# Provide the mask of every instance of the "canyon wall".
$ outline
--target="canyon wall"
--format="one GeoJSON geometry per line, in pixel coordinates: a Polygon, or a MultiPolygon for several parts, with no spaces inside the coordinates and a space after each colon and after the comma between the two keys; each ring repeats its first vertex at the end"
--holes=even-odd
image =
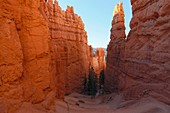
{"type": "Polygon", "coordinates": [[[1,0],[0,3],[0,30],[1,28],[0,37],[0,94],[1,106],[5,106],[0,108],[7,109],[9,113],[12,112],[21,105],[21,103],[25,101],[33,103],[37,103],[41,102],[45,99],[48,94],[54,90],[55,79],[51,78],[53,77],[50,67],[51,59],[49,42],[50,38],[49,33],[48,24],[43,17],[39,10],[40,6],[40,1],[36,0],[26,0],[28,1],[20,0],[15,1],[13,0],[1,0]]]}
{"type": "MultiPolygon", "coordinates": [[[[105,87],[111,92],[115,91],[119,91],[123,93],[126,99],[130,99],[139,98],[147,96],[151,96],[157,99],[166,103],[170,104],[170,44],[170,12],[169,10],[170,6],[170,2],[167,0],[147,0],[143,1],[135,0],[131,0],[133,16],[130,25],[131,29],[128,35],[126,40],[122,39],[121,43],[117,44],[113,44],[112,34],[116,36],[114,40],[120,37],[119,32],[124,32],[123,25],[121,25],[122,27],[116,26],[117,24],[112,25],[112,29],[118,29],[116,30],[111,30],[111,40],[108,46],[107,66],[107,70],[106,83],[108,82],[105,87]]],[[[119,5],[120,10],[118,10],[119,14],[121,11],[121,5],[119,5]]]]}
{"type": "Polygon", "coordinates": [[[22,105],[22,103],[24,107],[31,104],[23,104],[27,102],[33,104],[39,104],[48,110],[50,106],[54,104],[55,98],[63,98],[65,93],[66,94],[70,93],[74,91],[81,92],[83,88],[82,83],[83,85],[84,75],[87,74],[89,69],[91,58],[90,48],[87,44],[87,37],[82,20],[78,15],[74,14],[74,10],[73,7],[68,7],[66,11],[61,10],[61,9],[58,5],[58,3],[52,4],[52,1],[46,2],[42,0],[6,0],[0,0],[0,59],[0,111],[5,113],[7,112],[12,113],[18,108],[22,105]]]}
{"type": "Polygon", "coordinates": [[[97,48],[94,54],[93,53],[92,62],[92,66],[93,68],[95,73],[99,76],[101,71],[104,70],[105,72],[106,66],[105,57],[105,53],[104,48],[97,48]]]}
{"type": "Polygon", "coordinates": [[[89,47],[87,43],[87,35],[85,30],[84,29],[84,25],[81,19],[81,17],[74,13],[74,8],[72,7],[67,6],[67,7],[66,11],[63,11],[60,6],[59,6],[57,1],[55,1],[54,5],[53,3],[49,1],[50,2],[44,2],[43,7],[45,14],[47,17],[49,25],[51,40],[53,57],[53,61],[56,69],[57,83],[58,89],[57,91],[62,93],[67,94],[71,93],[75,91],[80,93],[83,89],[83,83],[84,77],[88,72],[90,64],[89,49],[89,47]]]}
{"type": "Polygon", "coordinates": [[[107,48],[107,60],[106,75],[107,75],[105,79],[106,79],[105,86],[106,86],[105,89],[107,92],[113,92],[111,91],[117,92],[118,84],[118,76],[119,76],[121,72],[119,71],[121,67],[122,66],[120,66],[122,62],[121,59],[121,52],[122,44],[124,43],[126,35],[125,34],[124,16],[123,4],[121,3],[119,4],[117,4],[114,9],[114,16],[112,22],[112,26],[111,31],[110,40],[109,44],[107,48]]]}

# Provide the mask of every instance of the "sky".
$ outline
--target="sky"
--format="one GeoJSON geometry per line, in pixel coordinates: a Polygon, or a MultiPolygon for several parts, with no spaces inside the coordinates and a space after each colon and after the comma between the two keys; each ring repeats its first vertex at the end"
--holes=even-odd
{"type": "Polygon", "coordinates": [[[87,32],[88,40],[88,44],[91,45],[96,48],[96,47],[100,47],[107,48],[108,43],[109,45],[110,38],[110,34],[111,24],[113,17],[113,13],[114,7],[117,3],[122,2],[123,2],[123,5],[125,13],[125,21],[126,31],[126,35],[128,35],[129,29],[130,31],[129,25],[132,15],[130,0],[58,0],[59,4],[63,10],[65,10],[68,4],[70,6],[74,6],[74,12],[80,16],[81,16],[82,19],[85,25],[85,29],[87,32]]]}

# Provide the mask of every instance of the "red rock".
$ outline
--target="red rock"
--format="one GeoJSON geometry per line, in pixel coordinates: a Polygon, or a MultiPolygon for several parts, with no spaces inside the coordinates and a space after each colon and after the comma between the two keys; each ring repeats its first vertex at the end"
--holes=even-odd
{"type": "MultiPolygon", "coordinates": [[[[133,16],[130,24],[131,28],[130,32],[125,42],[119,46],[112,44],[114,42],[111,40],[108,47],[107,66],[107,74],[106,79],[108,82],[105,87],[112,88],[108,91],[114,91],[114,89],[117,89],[123,93],[127,99],[141,98],[145,96],[151,96],[159,100],[169,104],[170,102],[170,95],[169,97],[170,89],[170,79],[169,81],[170,75],[170,71],[168,67],[170,67],[169,63],[170,55],[170,37],[169,39],[170,33],[169,31],[170,27],[170,22],[168,21],[170,18],[170,14],[168,10],[167,10],[170,5],[170,2],[160,0],[156,1],[152,0],[141,1],[135,0],[131,0],[132,6],[133,16]]],[[[111,38],[116,39],[122,36],[116,35],[120,33],[115,29],[117,28],[111,28],[114,29],[111,33],[111,38]]]]}
{"type": "Polygon", "coordinates": [[[106,66],[105,68],[106,65],[104,64],[106,64],[105,59],[105,53],[104,48],[97,48],[96,51],[95,55],[94,53],[92,64],[94,64],[92,66],[96,74],[99,76],[101,71],[104,70],[105,70],[106,66]]]}
{"type": "Polygon", "coordinates": [[[108,52],[107,53],[106,76],[107,74],[106,78],[105,87],[106,91],[117,91],[118,82],[118,78],[116,77],[120,74],[119,70],[121,63],[120,57],[121,55],[121,51],[122,45],[124,41],[126,36],[125,34],[124,17],[124,12],[123,8],[122,3],[120,3],[116,5],[114,9],[114,15],[112,23],[111,34],[110,39],[111,39],[107,49],[108,52]]]}
{"type": "Polygon", "coordinates": [[[82,92],[83,88],[82,84],[84,79],[84,77],[88,72],[90,59],[89,61],[88,51],[89,49],[87,42],[87,35],[85,30],[84,29],[84,25],[80,17],[76,14],[74,14],[74,8],[69,6],[68,5],[66,11],[63,11],[60,7],[56,1],[54,5],[50,5],[49,3],[44,3],[44,6],[48,8],[43,10],[45,11],[49,21],[49,25],[51,38],[51,45],[53,49],[53,60],[54,68],[56,68],[57,89],[59,93],[58,95],[60,98],[60,94],[61,93],[66,94],[69,94],[75,91],[78,92],[82,92]]]}
{"type": "Polygon", "coordinates": [[[17,1],[10,0],[7,2],[1,2],[1,7],[0,16],[4,18],[0,19],[1,24],[0,29],[3,30],[0,35],[1,35],[0,46],[1,53],[0,54],[0,65],[1,79],[0,94],[2,98],[8,99],[7,104],[9,107],[8,112],[12,112],[20,105],[22,101],[28,101],[33,103],[37,103],[43,101],[48,93],[50,88],[52,91],[52,86],[55,82],[51,79],[52,75],[49,69],[51,60],[50,58],[49,37],[48,25],[42,16],[38,9],[40,6],[40,2],[33,0],[29,0],[25,3],[21,3],[21,0],[17,1]]]}
{"type": "Polygon", "coordinates": [[[74,91],[81,92],[83,88],[84,75],[87,74],[89,69],[91,60],[90,59],[89,47],[87,44],[87,35],[84,29],[84,25],[80,17],[76,13],[75,15],[73,7],[68,7],[66,11],[61,10],[56,1],[54,5],[50,0],[49,2],[34,0],[29,0],[25,1],[21,0],[16,1],[12,0],[6,1],[1,1],[0,8],[0,38],[0,97],[6,104],[8,113],[12,113],[21,106],[24,102],[28,102],[33,104],[37,104],[42,103],[45,109],[49,109],[56,97],[57,98],[63,98],[65,94],[71,93],[74,91]]]}

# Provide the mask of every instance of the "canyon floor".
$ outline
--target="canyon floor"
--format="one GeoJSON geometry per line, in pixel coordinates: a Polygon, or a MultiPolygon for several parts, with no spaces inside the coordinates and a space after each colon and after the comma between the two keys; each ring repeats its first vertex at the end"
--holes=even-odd
{"type": "Polygon", "coordinates": [[[147,97],[140,100],[135,100],[125,101],[122,97],[122,96],[116,94],[112,94],[103,96],[97,96],[97,97],[92,99],[91,97],[82,95],[75,93],[65,97],[65,100],[63,101],[60,100],[56,101],[56,113],[169,113],[170,111],[170,106],[169,106],[158,101],[152,98],[147,97]]]}
{"type": "Polygon", "coordinates": [[[92,98],[89,96],[82,95],[77,93],[73,93],[72,95],[66,96],[64,100],[56,100],[53,107],[48,110],[43,108],[46,106],[41,107],[43,106],[39,104],[37,105],[33,105],[29,103],[24,103],[22,106],[16,113],[170,113],[170,106],[160,102],[154,99],[149,97],[141,99],[142,100],[131,100],[125,101],[122,97],[121,95],[113,94],[98,96],[94,98],[92,98]]]}

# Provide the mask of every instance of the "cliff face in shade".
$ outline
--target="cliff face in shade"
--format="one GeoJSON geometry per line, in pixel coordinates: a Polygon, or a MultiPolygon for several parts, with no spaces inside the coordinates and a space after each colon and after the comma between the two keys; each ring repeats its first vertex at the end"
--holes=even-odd
{"type": "Polygon", "coordinates": [[[74,91],[80,92],[83,88],[82,83],[83,85],[84,75],[88,73],[89,68],[91,59],[90,55],[91,55],[89,46],[87,44],[87,38],[83,23],[78,15],[74,14],[73,7],[68,7],[66,11],[61,10],[61,8],[57,5],[57,1],[54,6],[51,1],[47,2],[36,0],[26,0],[28,1],[20,0],[15,1],[13,0],[0,0],[0,10],[0,52],[0,111],[4,112],[8,111],[9,113],[14,112],[17,108],[21,106],[23,102],[28,102],[34,104],[42,104],[40,105],[47,109],[53,104],[55,98],[63,98],[65,93],[66,94],[70,93],[74,91]]]}
{"type": "Polygon", "coordinates": [[[60,95],[62,93],[68,94],[74,92],[81,92],[83,89],[83,84],[84,76],[87,75],[89,69],[90,61],[88,56],[89,52],[89,47],[87,43],[87,37],[86,32],[84,29],[84,25],[80,17],[76,14],[74,14],[74,8],[72,7],[67,7],[66,11],[63,11],[58,4],[58,1],[53,4],[49,2],[44,2],[43,7],[45,13],[48,19],[50,32],[51,39],[51,43],[53,48],[52,52],[53,56],[53,61],[55,66],[54,66],[56,70],[57,88],[57,92],[62,92],[58,94],[60,95]]]}
{"type": "Polygon", "coordinates": [[[118,70],[120,70],[122,61],[121,60],[121,52],[122,44],[124,43],[126,35],[125,34],[124,16],[124,12],[123,5],[124,4],[120,3],[116,5],[114,9],[114,16],[113,18],[111,31],[110,40],[109,44],[107,48],[107,60],[106,75],[107,75],[105,79],[106,80],[105,84],[106,88],[105,86],[106,91],[112,92],[113,91],[117,91],[118,80],[118,76],[119,76],[121,72],[118,70]]]}
{"type": "Polygon", "coordinates": [[[106,66],[105,57],[105,53],[104,48],[97,48],[95,53],[92,58],[92,66],[96,74],[99,76],[101,71],[104,70],[105,70],[106,66]]]}
{"type": "MultiPolygon", "coordinates": [[[[132,7],[133,17],[130,24],[131,29],[126,41],[121,45],[119,51],[118,49],[119,56],[116,55],[117,50],[109,50],[110,46],[114,49],[114,45],[109,44],[108,48],[107,73],[107,79],[112,85],[110,86],[116,86],[116,88],[124,94],[127,99],[140,98],[146,96],[151,96],[169,104],[170,102],[170,96],[169,98],[170,90],[170,37],[170,11],[169,13],[170,2],[167,0],[149,0],[143,1],[131,0],[132,7]],[[114,63],[110,63],[111,59],[108,58],[113,56],[119,58],[114,63]],[[109,78],[114,78],[110,82],[109,78]],[[116,71],[115,69],[116,66],[116,71]]],[[[117,34],[117,30],[115,30],[110,33],[113,34],[117,34]]],[[[106,87],[110,87],[107,84],[106,87]]],[[[115,91],[111,89],[110,91],[115,91]]]]}
{"type": "Polygon", "coordinates": [[[48,24],[43,17],[39,10],[40,6],[40,1],[36,0],[27,0],[26,2],[22,0],[18,0],[16,1],[12,0],[4,1],[6,0],[1,0],[0,11],[0,30],[1,28],[0,37],[0,94],[0,98],[5,101],[1,104],[3,104],[8,108],[8,112],[12,112],[24,101],[28,101],[34,103],[38,103],[44,100],[49,93],[54,89],[54,79],[52,79],[52,74],[50,68],[50,64],[51,60],[50,56],[49,39],[50,39],[49,35],[48,24]]]}

